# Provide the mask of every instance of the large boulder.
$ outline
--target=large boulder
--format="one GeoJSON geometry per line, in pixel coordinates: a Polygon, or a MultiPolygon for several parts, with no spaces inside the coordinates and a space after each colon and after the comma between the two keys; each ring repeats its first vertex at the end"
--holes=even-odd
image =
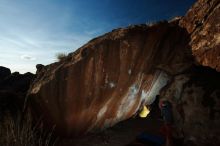
{"type": "Polygon", "coordinates": [[[37,77],[31,87],[28,95],[30,100],[38,113],[42,114],[44,121],[51,126],[55,125],[58,132],[69,135],[76,135],[102,129],[113,125],[134,115],[142,104],[151,104],[160,90],[169,80],[171,76],[182,72],[189,68],[192,64],[191,50],[189,44],[189,36],[185,29],[178,26],[178,20],[169,22],[161,22],[152,26],[142,25],[118,29],[92,40],[75,52],[70,54],[64,59],[60,61],[41,68],[37,73],[37,77]]]}
{"type": "Polygon", "coordinates": [[[198,0],[186,14],[180,22],[180,26],[185,27],[190,34],[191,36],[190,46],[191,44],[193,54],[195,57],[196,61],[200,64],[204,66],[208,66],[220,72],[220,1],[218,0],[198,0]]]}
{"type": "Polygon", "coordinates": [[[216,139],[215,135],[220,131],[214,127],[219,121],[219,83],[219,74],[208,68],[199,68],[191,65],[195,63],[192,56],[193,55],[196,61],[196,65],[200,64],[220,71],[219,55],[220,51],[219,46],[219,0],[198,0],[183,18],[178,18],[168,22],[161,22],[150,26],[144,25],[133,26],[126,28],[117,29],[100,37],[93,39],[75,52],[70,54],[65,58],[58,62],[45,66],[38,65],[37,76],[29,91],[28,96],[37,113],[41,115],[46,123],[52,127],[55,125],[58,132],[68,135],[76,135],[112,126],[120,121],[127,119],[136,113],[142,104],[151,104],[154,100],[155,96],[160,93],[163,98],[170,100],[173,104],[174,117],[177,127],[176,126],[177,135],[187,137],[191,140],[198,140],[202,137],[201,144],[207,139],[211,141],[216,139]],[[209,136],[208,130],[213,130],[209,136]],[[196,124],[195,128],[191,124],[196,124]],[[201,126],[205,126],[203,131],[201,126]]]}

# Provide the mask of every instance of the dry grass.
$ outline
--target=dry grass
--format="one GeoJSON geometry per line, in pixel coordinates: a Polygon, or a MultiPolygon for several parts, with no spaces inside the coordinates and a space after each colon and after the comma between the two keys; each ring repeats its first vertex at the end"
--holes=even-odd
{"type": "Polygon", "coordinates": [[[34,123],[32,119],[33,119],[29,111],[23,116],[22,114],[18,114],[16,117],[12,117],[12,115],[8,113],[5,115],[3,119],[1,119],[0,124],[0,145],[3,146],[51,146],[55,144],[54,140],[53,142],[52,139],[52,132],[46,132],[43,130],[43,126],[38,126],[41,124],[32,124],[34,123]]]}

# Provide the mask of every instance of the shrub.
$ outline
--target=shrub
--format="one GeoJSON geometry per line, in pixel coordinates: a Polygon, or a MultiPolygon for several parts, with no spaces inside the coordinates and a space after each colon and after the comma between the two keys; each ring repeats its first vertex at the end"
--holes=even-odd
{"type": "Polygon", "coordinates": [[[67,55],[66,53],[58,53],[57,52],[56,57],[58,60],[59,61],[63,60],[67,55]]]}

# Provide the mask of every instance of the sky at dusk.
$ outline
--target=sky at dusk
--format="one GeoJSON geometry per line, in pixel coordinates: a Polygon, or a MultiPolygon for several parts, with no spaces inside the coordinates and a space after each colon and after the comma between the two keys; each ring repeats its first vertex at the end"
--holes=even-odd
{"type": "Polygon", "coordinates": [[[196,0],[0,0],[0,66],[4,66],[9,68],[13,71],[19,71],[20,73],[31,72],[35,73],[36,69],[35,68],[36,64],[42,64],[46,65],[56,61],[56,54],[60,52],[64,53],[68,53],[72,52],[93,38],[119,27],[125,27],[131,24],[140,24],[159,21],[160,20],[168,20],[175,16],[183,16],[195,1],[196,0]]]}

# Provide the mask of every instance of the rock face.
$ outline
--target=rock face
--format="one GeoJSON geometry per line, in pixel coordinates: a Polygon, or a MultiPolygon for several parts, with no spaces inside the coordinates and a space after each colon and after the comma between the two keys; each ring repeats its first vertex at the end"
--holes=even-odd
{"type": "Polygon", "coordinates": [[[198,63],[199,63],[205,66],[208,66],[220,72],[220,1],[218,0],[198,0],[198,2],[193,5],[193,6],[187,13],[180,22],[181,26],[187,29],[191,36],[191,40],[190,44],[192,48],[193,55],[194,55],[198,63]]]}
{"type": "Polygon", "coordinates": [[[17,72],[11,74],[11,73],[10,69],[4,67],[0,67],[0,77],[1,75],[0,82],[0,119],[3,118],[4,114],[5,111],[9,112],[14,115],[16,115],[16,111],[17,112],[23,108],[24,103],[26,94],[28,90],[30,85],[34,78],[34,75],[31,73],[20,74],[17,72]]]}
{"type": "Polygon", "coordinates": [[[56,125],[57,130],[62,133],[69,135],[75,135],[101,129],[112,126],[120,121],[130,118],[139,108],[144,103],[151,104],[161,88],[165,85],[172,75],[178,74],[191,66],[192,62],[191,54],[189,45],[189,37],[185,29],[178,26],[178,20],[170,22],[161,22],[152,26],[142,25],[115,30],[91,41],[73,53],[69,54],[67,58],[61,61],[44,67],[37,73],[37,77],[29,92],[29,97],[39,113],[43,113],[45,120],[49,125],[56,125]]]}
{"type": "Polygon", "coordinates": [[[197,146],[206,145],[220,145],[220,135],[219,137],[220,130],[219,126],[220,120],[220,74],[213,69],[206,67],[199,67],[195,66],[188,71],[184,73],[173,76],[172,81],[169,82],[160,93],[161,97],[167,100],[171,101],[172,105],[173,105],[174,123],[175,130],[174,135],[175,137],[184,138],[186,145],[199,145],[197,146]]]}

